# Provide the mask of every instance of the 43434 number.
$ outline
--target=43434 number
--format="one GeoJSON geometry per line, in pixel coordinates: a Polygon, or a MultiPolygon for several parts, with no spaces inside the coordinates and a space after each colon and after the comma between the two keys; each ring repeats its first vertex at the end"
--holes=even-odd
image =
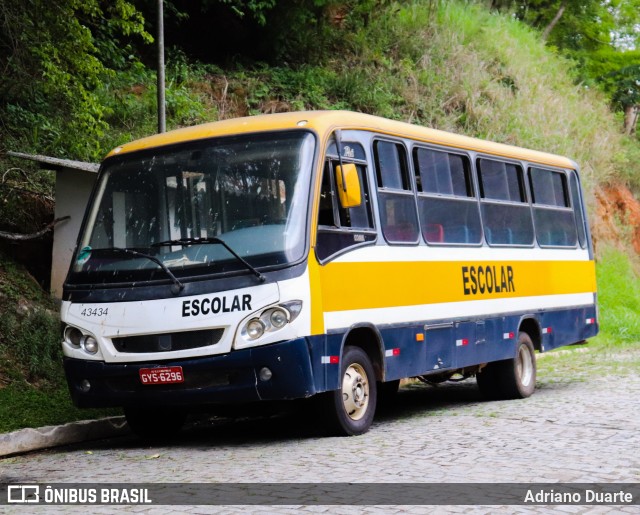
{"type": "Polygon", "coordinates": [[[99,307],[97,308],[85,308],[79,313],[83,316],[88,317],[99,317],[108,315],[108,308],[103,308],[99,307]]]}

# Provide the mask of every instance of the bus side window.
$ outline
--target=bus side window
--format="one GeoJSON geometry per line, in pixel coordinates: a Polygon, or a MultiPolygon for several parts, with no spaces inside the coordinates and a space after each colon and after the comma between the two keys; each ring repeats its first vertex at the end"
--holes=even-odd
{"type": "Polygon", "coordinates": [[[328,159],[325,163],[320,192],[318,218],[318,232],[316,250],[317,257],[322,261],[352,246],[374,242],[376,238],[374,230],[366,174],[366,168],[360,164],[356,164],[362,197],[362,201],[359,206],[351,208],[344,208],[340,205],[337,194],[336,168],[341,163],[336,159],[328,159]]]}
{"type": "Polygon", "coordinates": [[[418,188],[418,206],[423,237],[427,243],[474,244],[480,244],[482,235],[479,210],[472,182],[470,162],[467,156],[415,146],[413,152],[413,160],[418,188]]]}
{"type": "Polygon", "coordinates": [[[374,153],[375,159],[379,209],[383,235],[389,243],[418,243],[419,230],[415,199],[410,180],[405,149],[403,145],[394,142],[379,140],[374,142],[374,153]]]}
{"type": "Polygon", "coordinates": [[[542,246],[556,246],[575,247],[577,240],[576,222],[573,211],[570,206],[567,178],[564,172],[531,167],[528,171],[534,206],[534,219],[538,243],[542,246]]]}
{"type": "MultiPolygon", "coordinates": [[[[361,205],[350,208],[343,208],[340,204],[337,195],[334,195],[334,203],[337,207],[339,218],[339,225],[343,228],[354,228],[369,229],[373,228],[366,177],[365,170],[362,165],[356,165],[358,171],[362,200],[361,205]]],[[[334,191],[337,189],[336,168],[340,163],[336,160],[330,161],[333,180],[332,181],[334,191]]]]}
{"type": "Polygon", "coordinates": [[[322,179],[319,203],[319,208],[318,225],[332,227],[337,227],[334,210],[335,200],[334,191],[331,184],[331,175],[329,169],[329,162],[326,162],[322,179]]]}
{"type": "Polygon", "coordinates": [[[570,185],[572,205],[574,211],[579,243],[582,248],[586,248],[586,235],[585,222],[578,181],[576,171],[570,171],[570,185]]]}
{"type": "Polygon", "coordinates": [[[529,246],[533,245],[534,239],[533,221],[530,207],[527,200],[522,168],[517,164],[491,159],[481,158],[477,160],[483,219],[486,239],[489,245],[514,245],[529,246]]]}

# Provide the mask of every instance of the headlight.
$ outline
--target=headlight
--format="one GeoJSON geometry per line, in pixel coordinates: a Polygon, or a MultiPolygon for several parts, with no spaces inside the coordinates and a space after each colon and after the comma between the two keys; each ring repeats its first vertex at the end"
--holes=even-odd
{"type": "Polygon", "coordinates": [[[261,320],[256,318],[249,321],[246,326],[246,333],[250,340],[254,340],[260,338],[264,334],[265,330],[265,326],[261,320]]]}
{"type": "Polygon", "coordinates": [[[85,336],[82,340],[81,344],[83,348],[87,353],[92,354],[96,354],[98,350],[98,342],[94,337],[90,336],[85,336]]]}
{"type": "Polygon", "coordinates": [[[241,337],[246,341],[253,341],[262,337],[266,334],[275,332],[281,330],[297,318],[302,309],[302,301],[298,300],[294,300],[266,309],[246,322],[240,333],[241,337]]]}
{"type": "Polygon", "coordinates": [[[74,327],[68,326],[64,330],[64,338],[65,342],[77,348],[80,347],[83,336],[82,332],[78,329],[74,327]]]}
{"type": "Polygon", "coordinates": [[[276,308],[271,311],[269,318],[272,328],[279,329],[285,326],[289,320],[289,316],[287,312],[281,308],[276,308]]]}

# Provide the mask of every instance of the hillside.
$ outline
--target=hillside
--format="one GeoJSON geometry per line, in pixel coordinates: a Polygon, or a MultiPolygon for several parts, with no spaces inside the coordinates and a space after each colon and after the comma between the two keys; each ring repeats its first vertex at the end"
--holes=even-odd
{"type": "MultiPolygon", "coordinates": [[[[575,83],[570,64],[544,45],[539,33],[507,16],[497,15],[471,3],[417,1],[404,4],[387,3],[365,18],[350,20],[340,12],[330,12],[331,35],[322,40],[313,59],[268,64],[248,61],[222,65],[191,62],[182,52],[167,50],[168,128],[259,113],[309,109],[349,109],[492,140],[569,156],[581,165],[598,257],[607,265],[621,258],[608,252],[611,245],[623,250],[634,263],[640,253],[640,140],[620,134],[620,121],[611,112],[603,94],[575,83]]],[[[52,304],[25,269],[3,256],[0,262],[0,391],[55,391],[66,396],[59,366],[58,324],[52,304]]],[[[96,159],[118,144],[155,132],[155,77],[151,70],[137,66],[96,87],[102,103],[105,130],[82,134],[69,134],[85,151],[61,157],[96,159]]],[[[32,220],[33,210],[19,209],[6,199],[18,197],[0,189],[0,230],[27,232],[52,220],[51,209],[32,220]]],[[[2,186],[31,187],[51,192],[51,177],[1,156],[2,186]]],[[[9,150],[57,153],[61,147],[46,147],[47,136],[29,141],[14,139],[27,147],[9,150]]],[[[640,336],[636,319],[627,335],[640,336]]],[[[29,252],[31,263],[41,261],[39,253],[29,252]]],[[[634,315],[633,310],[620,316],[629,321],[634,315]]],[[[614,274],[615,267],[608,267],[605,274],[614,274]]]]}
{"type": "MultiPolygon", "coordinates": [[[[437,2],[425,0],[403,4],[379,2],[376,12],[348,12],[346,7],[323,9],[324,30],[298,28],[299,34],[291,34],[287,53],[272,62],[257,62],[237,54],[224,62],[204,63],[191,60],[177,47],[167,49],[167,125],[169,129],[214,120],[261,113],[311,109],[349,109],[482,138],[568,156],[580,164],[594,225],[596,221],[596,193],[604,184],[623,184],[640,194],[640,139],[621,135],[620,115],[613,115],[605,97],[592,87],[575,83],[575,64],[562,59],[554,49],[546,47],[540,33],[508,16],[489,11],[483,3],[457,2],[437,2]],[[307,37],[303,45],[296,40],[307,37]]],[[[31,140],[8,138],[9,150],[58,154],[67,146],[69,150],[60,157],[99,161],[113,146],[156,132],[155,104],[157,95],[153,69],[138,62],[95,87],[93,93],[100,102],[100,130],[67,134],[52,145],[49,138],[58,137],[61,127],[42,128],[31,140]]],[[[0,220],[13,221],[19,211],[2,190],[9,202],[0,203],[0,220]]],[[[24,162],[0,159],[3,170],[26,166],[24,162]]],[[[4,182],[12,177],[13,171],[2,177],[4,182]]]]}

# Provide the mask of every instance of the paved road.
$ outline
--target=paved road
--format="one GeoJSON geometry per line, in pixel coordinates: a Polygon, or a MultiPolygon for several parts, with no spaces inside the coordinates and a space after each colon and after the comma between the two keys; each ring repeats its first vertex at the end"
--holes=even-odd
{"type": "MultiPolygon", "coordinates": [[[[306,482],[311,483],[366,482],[406,483],[415,482],[640,482],[640,378],[631,374],[621,378],[609,375],[571,380],[557,374],[540,382],[532,398],[516,401],[484,402],[480,396],[473,380],[434,387],[415,383],[401,388],[395,405],[378,416],[370,432],[357,438],[321,438],[314,428],[297,423],[291,416],[237,420],[198,426],[186,431],[178,443],[150,448],[131,436],[0,460],[0,476],[13,482],[231,482],[306,482]]],[[[425,507],[311,507],[252,507],[249,512],[292,513],[301,511],[341,513],[424,513],[425,507]]],[[[137,507],[127,507],[130,512],[168,513],[187,508],[137,507]]],[[[199,507],[196,513],[241,513],[239,507],[199,507]]],[[[590,508],[590,512],[605,513],[621,511],[608,507],[590,508]]],[[[585,507],[567,506],[560,509],[569,512],[584,512],[585,507]]],[[[622,507],[623,512],[640,513],[639,507],[622,507]]],[[[446,508],[450,511],[469,512],[469,507],[446,508]]],[[[502,510],[511,513],[525,510],[515,506],[502,510]]],[[[494,508],[475,508],[476,512],[496,512],[494,508]]],[[[113,512],[115,508],[99,507],[94,511],[113,512]]],[[[543,368],[549,365],[548,357],[538,364],[543,368]]],[[[60,513],[69,511],[68,507],[58,507],[60,513]]],[[[47,513],[57,510],[47,506],[47,513]]]]}

